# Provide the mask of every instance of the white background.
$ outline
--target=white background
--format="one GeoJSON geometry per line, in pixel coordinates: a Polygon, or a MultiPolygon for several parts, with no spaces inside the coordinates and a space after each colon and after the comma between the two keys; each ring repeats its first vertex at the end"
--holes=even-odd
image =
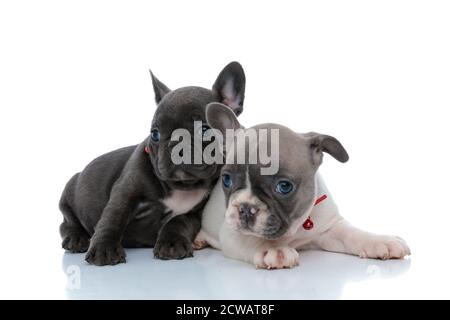
{"type": "MultiPolygon", "coordinates": [[[[450,214],[448,204],[449,165],[450,49],[450,4],[444,1],[159,1],[0,1],[0,136],[1,141],[0,212],[0,298],[69,298],[62,259],[73,259],[82,264],[82,255],[65,255],[60,246],[58,227],[62,219],[57,206],[60,194],[66,181],[95,157],[110,150],[142,141],[148,133],[155,106],[148,68],[171,89],[187,85],[211,86],[219,72],[229,61],[236,60],[243,64],[247,77],[246,101],[240,121],[247,126],[263,122],[278,122],[301,132],[315,131],[336,136],[348,150],[351,160],[343,165],[326,156],[321,171],[343,215],[356,225],[375,232],[398,234],[407,240],[412,250],[412,257],[405,261],[370,263],[383,272],[397,267],[404,270],[390,279],[364,277],[362,281],[345,280],[334,298],[449,298],[448,254],[450,214]]],[[[143,258],[154,274],[170,265],[179,277],[191,277],[192,265],[208,257],[245,271],[248,278],[256,272],[271,285],[256,285],[259,291],[248,291],[247,298],[259,297],[258,292],[278,288],[282,299],[283,280],[297,278],[299,287],[289,289],[290,297],[327,298],[327,282],[343,276],[337,272],[298,297],[294,291],[303,289],[301,279],[311,278],[301,268],[278,272],[254,271],[250,266],[222,259],[219,253],[206,251],[189,260],[164,264],[151,258],[151,250],[146,250],[143,258]]],[[[139,292],[138,283],[127,281],[127,269],[127,265],[109,268],[93,268],[96,281],[121,270],[125,275],[121,282],[131,292],[139,292]]],[[[201,284],[194,280],[185,287],[170,287],[176,295],[158,295],[158,288],[144,287],[147,292],[154,290],[152,297],[203,297],[190,295],[191,290],[202,292],[201,284]]],[[[304,253],[312,278],[315,263],[321,263],[333,255],[304,253]]],[[[231,278],[212,286],[217,297],[227,297],[227,284],[240,279],[231,278]]],[[[339,270],[351,270],[362,263],[356,258],[346,258],[339,270]]],[[[333,259],[326,270],[335,270],[333,259]]],[[[102,297],[101,284],[95,297],[102,297]]]]}

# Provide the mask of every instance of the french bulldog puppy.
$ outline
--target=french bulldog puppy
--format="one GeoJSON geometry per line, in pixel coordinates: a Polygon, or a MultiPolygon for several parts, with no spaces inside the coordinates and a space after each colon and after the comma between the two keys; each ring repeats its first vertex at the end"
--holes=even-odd
{"type": "MultiPolygon", "coordinates": [[[[270,134],[270,129],[279,129],[279,140],[274,142],[267,137],[234,141],[235,153],[244,150],[248,154],[265,144],[268,150],[279,150],[279,171],[274,175],[261,175],[260,169],[265,166],[259,160],[254,164],[238,164],[226,154],[226,162],[222,169],[220,181],[215,186],[203,211],[202,228],[194,243],[197,250],[208,244],[223,251],[226,256],[254,264],[257,268],[276,269],[298,266],[299,258],[298,250],[315,248],[355,255],[365,258],[377,258],[381,259],[400,258],[410,254],[410,250],[404,240],[398,237],[372,234],[353,227],[340,215],[331,195],[318,171],[324,151],[342,163],[349,159],[347,152],[338,140],[331,136],[315,133],[299,134],[285,127],[275,124],[263,124],[245,130],[267,129],[270,134]]],[[[208,124],[225,135],[226,129],[242,128],[232,111],[222,104],[214,103],[207,106],[206,116],[208,124]]]]}
{"type": "Polygon", "coordinates": [[[245,87],[245,75],[240,63],[232,62],[222,70],[213,85],[212,90],[193,86],[180,88],[172,91],[151,73],[157,108],[152,121],[150,135],[137,145],[122,148],[103,155],[95,159],[81,172],[74,175],[67,184],[62,194],[59,206],[64,218],[60,228],[63,248],[71,252],[87,252],[85,260],[94,265],[114,265],[125,261],[125,253],[122,247],[154,247],[154,257],[162,259],[180,259],[192,256],[192,243],[200,227],[202,208],[220,173],[220,164],[185,164],[175,165],[171,159],[171,150],[177,142],[171,140],[171,134],[176,129],[185,128],[194,137],[194,121],[203,121],[202,131],[207,129],[205,113],[206,105],[211,102],[223,102],[237,117],[243,110],[245,87]]]}

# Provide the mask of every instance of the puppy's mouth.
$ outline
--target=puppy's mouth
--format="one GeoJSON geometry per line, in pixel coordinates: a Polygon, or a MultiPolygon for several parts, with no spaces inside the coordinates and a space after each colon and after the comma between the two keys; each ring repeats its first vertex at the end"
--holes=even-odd
{"type": "Polygon", "coordinates": [[[278,228],[279,229],[274,232],[270,231],[266,231],[263,233],[262,237],[269,240],[276,240],[281,238],[285,235],[286,231],[281,228],[281,224],[278,228]]]}
{"type": "Polygon", "coordinates": [[[281,226],[277,226],[277,230],[273,230],[273,227],[270,227],[270,229],[260,230],[262,231],[256,231],[251,228],[238,228],[241,233],[254,236],[268,240],[276,240],[281,239],[285,235],[285,231],[282,230],[281,226]]]}
{"type": "Polygon", "coordinates": [[[214,169],[213,173],[204,177],[198,177],[192,173],[188,172],[178,169],[172,173],[169,177],[160,176],[160,179],[165,182],[173,189],[186,190],[190,190],[198,188],[207,188],[214,179],[214,175],[216,171],[214,169]]]}
{"type": "Polygon", "coordinates": [[[284,231],[272,233],[263,231],[256,231],[251,228],[242,227],[238,227],[234,226],[234,230],[238,231],[243,234],[252,236],[267,240],[275,240],[282,239],[285,234],[285,232],[284,231]]]}
{"type": "Polygon", "coordinates": [[[205,180],[201,180],[200,179],[196,180],[167,180],[167,182],[172,188],[176,189],[185,190],[194,189],[205,186],[205,180]]]}
{"type": "Polygon", "coordinates": [[[273,214],[269,206],[263,204],[258,210],[254,210],[254,215],[248,213],[242,212],[237,208],[240,206],[232,205],[227,208],[225,216],[225,220],[232,229],[246,235],[249,235],[268,240],[276,240],[282,238],[286,233],[287,228],[285,226],[285,221],[277,215],[273,214]]]}

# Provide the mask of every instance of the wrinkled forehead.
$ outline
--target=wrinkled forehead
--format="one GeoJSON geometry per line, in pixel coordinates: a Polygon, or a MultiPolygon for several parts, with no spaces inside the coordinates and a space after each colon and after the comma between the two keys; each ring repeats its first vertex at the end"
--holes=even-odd
{"type": "Polygon", "coordinates": [[[281,140],[280,145],[280,167],[285,168],[292,171],[296,171],[300,174],[304,174],[308,173],[312,170],[314,170],[313,158],[312,157],[311,149],[304,139],[298,137],[290,139],[285,139],[281,140]]]}
{"type": "Polygon", "coordinates": [[[178,123],[186,128],[186,124],[191,122],[193,127],[193,121],[198,120],[205,121],[205,112],[207,104],[216,100],[215,96],[213,95],[212,91],[198,87],[187,87],[183,88],[177,89],[166,94],[159,104],[153,119],[153,123],[157,122],[165,124],[168,123],[172,125],[178,123]]]}
{"type": "Polygon", "coordinates": [[[163,97],[159,105],[165,108],[182,107],[186,107],[194,105],[203,105],[204,107],[210,102],[217,100],[215,96],[212,91],[201,87],[189,86],[191,87],[184,87],[171,91],[163,97]]]}
{"type": "MultiPolygon", "coordinates": [[[[245,164],[250,166],[248,171],[250,175],[257,175],[262,170],[255,170],[260,168],[270,166],[273,161],[277,161],[279,168],[277,175],[289,176],[293,177],[311,174],[315,169],[312,160],[311,150],[307,139],[300,136],[296,133],[287,128],[277,125],[263,125],[236,131],[232,145],[228,147],[226,160],[227,164],[237,163],[240,154],[242,158],[245,154],[245,164]]],[[[246,167],[232,166],[233,170],[245,171],[246,167]]]]}
{"type": "Polygon", "coordinates": [[[179,106],[175,108],[170,111],[161,111],[156,113],[153,119],[153,125],[159,125],[161,130],[165,128],[173,130],[173,129],[182,128],[190,129],[194,128],[194,122],[197,121],[206,122],[205,109],[200,105],[193,105],[189,106],[179,106]]]}

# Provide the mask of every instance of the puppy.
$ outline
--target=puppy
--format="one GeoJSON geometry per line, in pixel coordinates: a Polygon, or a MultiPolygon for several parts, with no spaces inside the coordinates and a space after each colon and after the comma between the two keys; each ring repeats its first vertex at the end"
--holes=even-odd
{"type": "MultiPolygon", "coordinates": [[[[250,138],[239,142],[234,138],[234,143],[237,150],[245,150],[246,154],[265,144],[272,151],[279,150],[279,171],[274,175],[261,175],[260,169],[265,166],[259,160],[254,164],[237,164],[227,155],[226,162],[222,169],[222,177],[213,190],[203,212],[202,229],[195,241],[195,248],[200,248],[208,244],[223,251],[226,256],[254,264],[258,268],[276,269],[296,266],[299,261],[298,250],[313,248],[356,255],[365,258],[377,258],[381,259],[400,258],[410,254],[408,246],[402,238],[374,234],[360,230],[350,225],[340,214],[323,180],[317,171],[322,161],[324,151],[342,163],[349,159],[347,152],[338,140],[333,137],[316,133],[298,134],[283,126],[274,124],[264,124],[245,130],[278,129],[279,139],[275,141],[266,137],[255,139],[250,138]]],[[[213,103],[207,106],[207,121],[211,127],[219,130],[223,133],[228,129],[242,128],[232,111],[224,105],[213,103]]]]}
{"type": "Polygon", "coordinates": [[[171,159],[171,151],[177,141],[170,141],[173,130],[183,128],[193,133],[195,121],[203,121],[202,132],[207,128],[205,113],[206,105],[211,102],[223,102],[237,117],[243,110],[245,87],[245,75],[240,63],[232,62],[221,71],[211,90],[199,87],[184,87],[172,91],[151,73],[157,108],[152,121],[150,135],[137,145],[122,148],[103,155],[95,159],[81,172],[74,175],[67,184],[62,194],[59,206],[64,218],[60,228],[63,248],[71,252],[87,252],[85,260],[94,265],[114,265],[125,261],[125,253],[123,247],[154,247],[154,257],[162,259],[181,259],[192,255],[192,242],[200,227],[202,208],[212,187],[216,182],[220,172],[220,164],[174,164],[171,159]]]}

